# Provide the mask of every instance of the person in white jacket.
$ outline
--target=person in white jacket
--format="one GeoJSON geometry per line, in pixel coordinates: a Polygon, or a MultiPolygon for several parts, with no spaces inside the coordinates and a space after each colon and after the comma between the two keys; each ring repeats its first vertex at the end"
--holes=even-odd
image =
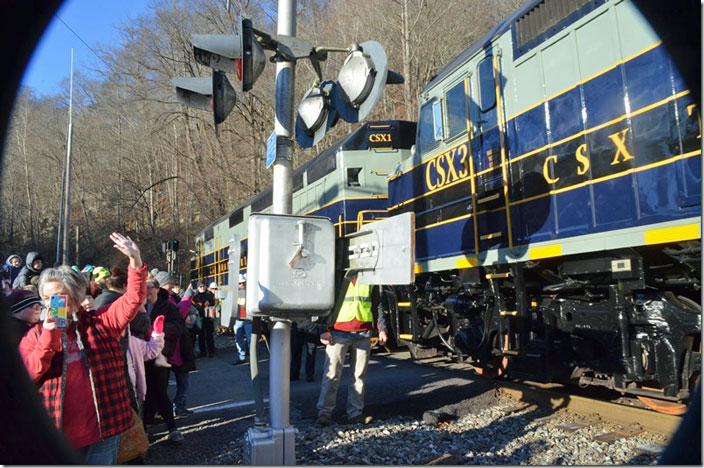
{"type": "Polygon", "coordinates": [[[131,335],[128,327],[127,331],[129,340],[127,354],[128,373],[131,381],[139,409],[138,413],[142,418],[147,388],[144,362],[159,357],[164,345],[164,335],[163,330],[164,320],[165,316],[158,316],[154,322],[150,339],[146,341],[131,335]]]}

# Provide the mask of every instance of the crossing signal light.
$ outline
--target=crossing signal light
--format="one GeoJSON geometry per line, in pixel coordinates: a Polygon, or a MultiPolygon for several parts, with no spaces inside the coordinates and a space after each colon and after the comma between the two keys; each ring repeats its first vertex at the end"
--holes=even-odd
{"type": "Polygon", "coordinates": [[[174,239],[172,242],[172,249],[174,252],[178,251],[180,246],[179,241],[178,239],[174,239]]]}
{"type": "MultiPolygon", "coordinates": [[[[382,45],[375,41],[367,41],[360,44],[357,50],[352,51],[345,60],[338,74],[337,84],[333,98],[334,105],[342,119],[351,123],[359,122],[367,117],[379,99],[387,82],[388,70],[387,55],[382,45]]],[[[392,82],[396,82],[401,75],[394,73],[392,77],[392,82]]]]}
{"type": "Polygon", "coordinates": [[[304,148],[308,148],[316,144],[321,140],[328,130],[334,126],[339,121],[337,110],[332,106],[331,97],[334,91],[335,83],[331,81],[326,81],[322,83],[314,85],[304,96],[298,107],[296,122],[296,139],[300,146],[304,148]]]}

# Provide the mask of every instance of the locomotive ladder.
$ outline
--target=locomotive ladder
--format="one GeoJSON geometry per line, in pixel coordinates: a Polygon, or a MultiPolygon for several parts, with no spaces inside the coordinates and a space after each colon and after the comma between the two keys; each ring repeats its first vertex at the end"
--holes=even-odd
{"type": "MultiPolygon", "coordinates": [[[[505,372],[510,362],[529,362],[540,357],[527,352],[528,322],[529,316],[527,295],[525,291],[523,273],[521,266],[517,264],[513,264],[507,267],[499,267],[491,270],[484,276],[489,282],[491,292],[496,301],[494,310],[497,315],[496,320],[498,325],[496,345],[498,349],[493,349],[493,354],[501,358],[500,371],[505,372]]],[[[520,369],[517,373],[512,369],[512,375],[520,374],[520,369]]]]}
{"type": "MultiPolygon", "coordinates": [[[[501,186],[499,191],[492,193],[478,194],[478,185],[483,183],[480,179],[487,170],[481,171],[477,176],[472,157],[468,158],[470,163],[470,173],[472,196],[472,209],[474,225],[475,245],[475,251],[476,255],[488,247],[482,247],[482,242],[505,237],[505,244],[509,249],[513,249],[513,239],[509,193],[509,177],[508,170],[509,166],[507,149],[505,120],[500,80],[501,76],[499,58],[502,52],[498,49],[493,57],[497,116],[497,123],[500,140],[500,147],[487,149],[486,153],[488,158],[493,158],[493,153],[497,148],[500,152],[500,163],[497,167],[491,162],[491,170],[501,167],[501,186]],[[487,221],[484,228],[478,220],[479,213],[488,218],[489,212],[504,210],[506,221],[506,229],[497,230],[487,221]]],[[[472,155],[471,142],[473,135],[469,137],[470,145],[469,150],[472,155]]],[[[472,130],[471,126],[468,121],[468,131],[472,130]]]]}

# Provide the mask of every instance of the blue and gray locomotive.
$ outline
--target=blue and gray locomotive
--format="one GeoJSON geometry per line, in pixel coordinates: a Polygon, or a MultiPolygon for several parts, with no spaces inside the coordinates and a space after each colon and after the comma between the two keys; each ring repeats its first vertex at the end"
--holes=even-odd
{"type": "Polygon", "coordinates": [[[408,344],[414,356],[425,356],[444,350],[469,361],[481,373],[538,381],[558,381],[604,386],[639,398],[659,410],[679,413],[699,379],[701,367],[701,112],[660,40],[631,2],[618,0],[530,0],[442,69],[425,87],[420,96],[415,153],[389,179],[389,216],[412,210],[416,215],[416,283],[408,287],[395,287],[397,339],[408,344]]]}

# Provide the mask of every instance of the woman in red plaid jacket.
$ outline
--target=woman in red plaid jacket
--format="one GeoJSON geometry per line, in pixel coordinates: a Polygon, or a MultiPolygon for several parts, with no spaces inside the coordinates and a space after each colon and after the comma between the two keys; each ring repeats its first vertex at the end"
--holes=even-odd
{"type": "Polygon", "coordinates": [[[139,248],[130,238],[114,232],[110,237],[117,249],[129,258],[128,280],[126,293],[114,302],[95,311],[86,311],[80,305],[85,297],[87,286],[84,278],[67,266],[45,270],[40,277],[38,291],[48,310],[52,294],[68,296],[68,322],[66,328],[59,328],[56,318],[48,314],[42,325],[38,324],[25,335],[20,345],[20,352],[31,379],[38,385],[40,395],[48,412],[70,443],[83,455],[85,464],[111,465],[117,462],[119,435],[135,423],[129,401],[122,351],[119,342],[120,335],[137,313],[146,296],[146,265],[142,262],[139,248]]]}

